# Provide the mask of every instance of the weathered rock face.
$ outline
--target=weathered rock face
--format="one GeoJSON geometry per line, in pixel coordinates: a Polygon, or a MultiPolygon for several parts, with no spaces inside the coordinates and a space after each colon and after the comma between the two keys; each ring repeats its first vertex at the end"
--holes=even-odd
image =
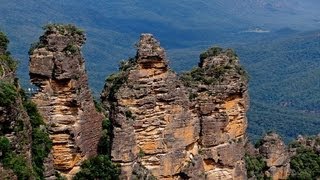
{"type": "Polygon", "coordinates": [[[280,136],[274,133],[268,133],[262,140],[262,144],[259,148],[259,153],[264,159],[268,168],[269,168],[265,173],[267,177],[270,177],[275,180],[287,179],[289,177],[290,169],[290,157],[289,152],[287,147],[281,139],[280,136]]]}
{"type": "Polygon", "coordinates": [[[199,67],[181,77],[187,87],[190,94],[189,96],[192,103],[191,107],[197,112],[201,128],[199,145],[202,153],[200,155],[203,160],[206,177],[209,179],[246,179],[246,174],[245,165],[243,160],[244,154],[245,135],[247,126],[246,112],[248,107],[247,82],[246,74],[241,68],[239,64],[238,59],[232,50],[223,50],[220,48],[211,48],[200,56],[200,60],[199,67]]]}
{"type": "MultiPolygon", "coordinates": [[[[30,59],[30,74],[31,82],[36,85],[39,89],[32,99],[37,105],[48,127],[51,138],[53,142],[52,155],[54,168],[63,174],[71,177],[78,171],[80,163],[85,159],[96,154],[98,141],[100,137],[101,127],[102,115],[96,111],[91,93],[88,87],[87,77],[84,64],[84,60],[81,54],[80,49],[85,40],[83,33],[71,25],[51,25],[40,39],[38,46],[31,52],[30,59]]],[[[50,165],[46,165],[49,169],[50,165]]]]}
{"type": "Polygon", "coordinates": [[[200,67],[179,77],[169,69],[164,50],[151,34],[143,34],[139,42],[136,58],[122,64],[120,72],[109,77],[101,97],[103,103],[109,110],[111,119],[114,127],[113,132],[112,155],[113,161],[122,164],[122,178],[133,178],[137,173],[137,169],[144,169],[140,174],[147,174],[146,170],[157,178],[162,179],[246,179],[246,173],[245,166],[243,161],[244,151],[245,133],[247,125],[245,114],[247,109],[247,81],[238,63],[238,58],[228,51],[222,51],[217,54],[209,54],[201,60],[200,67]],[[136,168],[137,164],[145,168],[136,168]]]}

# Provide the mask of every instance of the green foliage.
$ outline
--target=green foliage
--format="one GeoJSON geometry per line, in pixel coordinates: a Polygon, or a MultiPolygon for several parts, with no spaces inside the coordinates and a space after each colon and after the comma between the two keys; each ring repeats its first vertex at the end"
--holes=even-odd
{"type": "Polygon", "coordinates": [[[52,145],[51,139],[49,137],[46,131],[40,128],[34,128],[32,134],[32,140],[33,138],[32,146],[32,155],[33,167],[35,171],[39,177],[43,178],[44,166],[43,168],[44,159],[49,156],[48,155],[51,149],[52,145]]]}
{"type": "Polygon", "coordinates": [[[237,59],[238,56],[237,55],[234,51],[233,49],[229,49],[229,48],[224,50],[224,49],[220,47],[215,46],[210,48],[204,52],[200,54],[200,64],[202,64],[205,59],[209,57],[217,56],[221,54],[224,54],[230,58],[230,63],[233,63],[234,60],[237,59]]]}
{"type": "Polygon", "coordinates": [[[98,154],[105,155],[109,156],[110,158],[111,152],[111,143],[112,131],[112,127],[111,123],[109,119],[104,119],[102,123],[102,134],[98,144],[98,154]]]}
{"type": "Polygon", "coordinates": [[[32,127],[36,128],[41,126],[39,125],[44,125],[43,119],[42,118],[38,111],[36,104],[31,101],[27,99],[23,102],[24,107],[27,112],[29,117],[30,117],[30,120],[32,127]]]}
{"type": "Polygon", "coordinates": [[[135,117],[131,111],[130,110],[126,110],[128,111],[125,111],[125,115],[127,119],[129,119],[134,120],[135,118],[135,117]]]}
{"type": "Polygon", "coordinates": [[[217,67],[208,67],[202,68],[198,67],[194,68],[189,72],[183,73],[180,77],[180,78],[186,86],[192,87],[193,86],[199,83],[202,83],[206,85],[211,85],[221,81],[225,73],[230,70],[227,66],[221,66],[217,67]]]}
{"type": "Polygon", "coordinates": [[[61,175],[60,175],[57,171],[55,175],[56,179],[57,180],[67,180],[67,178],[66,177],[61,175]]]}
{"type": "Polygon", "coordinates": [[[74,180],[83,180],[96,179],[111,180],[115,180],[119,179],[120,171],[119,166],[112,163],[109,157],[105,155],[98,155],[98,156],[91,159],[85,161],[81,166],[81,171],[79,172],[75,175],[74,180]]]}
{"type": "Polygon", "coordinates": [[[63,51],[67,53],[74,54],[78,52],[79,52],[79,48],[74,44],[68,44],[67,46],[63,51]]]}
{"type": "Polygon", "coordinates": [[[99,142],[98,147],[98,156],[85,161],[81,166],[81,168],[80,172],[78,172],[74,178],[74,180],[100,179],[107,180],[114,180],[119,179],[120,171],[119,165],[114,164],[110,159],[111,155],[111,145],[112,131],[112,127],[111,123],[108,119],[104,119],[102,123],[102,135],[99,142]]]}
{"type": "Polygon", "coordinates": [[[17,91],[15,86],[10,83],[3,81],[0,80],[0,106],[8,106],[14,102],[17,96],[17,91]]]}
{"type": "Polygon", "coordinates": [[[0,31],[0,53],[1,51],[5,52],[7,49],[7,47],[9,43],[9,41],[7,37],[4,33],[0,31]]]}
{"type": "Polygon", "coordinates": [[[4,167],[11,169],[17,176],[19,180],[23,180],[31,178],[33,174],[32,175],[32,170],[29,166],[28,168],[27,162],[23,156],[22,155],[18,155],[14,153],[10,153],[6,155],[2,162],[4,167]]]}
{"type": "Polygon", "coordinates": [[[57,30],[59,33],[64,35],[65,34],[70,33],[72,35],[79,35],[83,36],[84,35],[84,31],[78,28],[74,25],[70,24],[48,24],[43,27],[43,29],[46,31],[53,31],[57,30]]]}
{"type": "Polygon", "coordinates": [[[0,158],[0,162],[2,163],[4,167],[12,170],[17,176],[19,180],[30,179],[28,178],[32,177],[32,170],[30,167],[29,168],[25,159],[22,155],[18,155],[12,151],[11,147],[10,142],[6,137],[2,136],[0,136],[0,151],[2,154],[0,158]]]}
{"type": "Polygon", "coordinates": [[[17,68],[18,62],[12,58],[9,54],[2,54],[4,55],[0,55],[0,76],[1,76],[5,73],[10,72],[14,72],[17,68]]]}
{"type": "Polygon", "coordinates": [[[2,136],[0,136],[0,151],[2,155],[0,157],[2,156],[6,156],[7,153],[10,152],[10,142],[6,137],[2,136]]]}
{"type": "Polygon", "coordinates": [[[140,148],[139,152],[138,153],[138,157],[141,158],[145,156],[145,152],[143,151],[144,150],[140,148]]]}
{"type": "Polygon", "coordinates": [[[257,179],[268,179],[264,174],[265,171],[268,170],[266,163],[263,159],[263,158],[259,156],[257,157],[253,157],[249,155],[245,155],[245,159],[247,172],[248,178],[255,177],[257,179]]]}
{"type": "Polygon", "coordinates": [[[308,147],[299,146],[295,146],[297,147],[297,154],[291,158],[290,164],[291,170],[290,178],[288,179],[304,179],[308,180],[317,179],[320,177],[320,156],[312,149],[308,147]]]}
{"type": "Polygon", "coordinates": [[[128,60],[124,60],[120,61],[119,68],[120,71],[124,71],[131,70],[129,69],[136,65],[136,59],[134,58],[129,58],[128,60]]]}
{"type": "Polygon", "coordinates": [[[49,136],[44,127],[44,124],[43,119],[39,113],[35,104],[26,98],[23,104],[30,118],[30,120],[32,127],[32,156],[33,168],[36,173],[37,176],[41,179],[43,179],[44,166],[43,165],[44,160],[48,155],[52,147],[52,142],[49,137],[49,136]]]}
{"type": "Polygon", "coordinates": [[[103,112],[103,108],[101,102],[95,99],[92,101],[94,101],[95,109],[99,112],[103,112]]]}
{"type": "Polygon", "coordinates": [[[29,49],[28,54],[31,55],[35,49],[44,47],[44,45],[40,42],[36,42],[31,44],[29,49]]]}
{"type": "Polygon", "coordinates": [[[123,84],[127,81],[127,78],[124,72],[117,72],[119,73],[112,74],[107,78],[106,82],[109,86],[110,87],[109,92],[110,90],[109,95],[109,100],[113,100],[115,97],[115,95],[122,85],[123,84]]]}
{"type": "Polygon", "coordinates": [[[4,33],[0,32],[0,77],[9,72],[13,72],[16,70],[18,62],[12,58],[9,51],[7,51],[7,48],[9,41],[5,35],[4,33]]]}
{"type": "Polygon", "coordinates": [[[223,51],[224,50],[220,47],[215,46],[208,49],[208,50],[200,54],[200,61],[202,61],[207,58],[212,56],[216,56],[222,53],[223,51]]]}

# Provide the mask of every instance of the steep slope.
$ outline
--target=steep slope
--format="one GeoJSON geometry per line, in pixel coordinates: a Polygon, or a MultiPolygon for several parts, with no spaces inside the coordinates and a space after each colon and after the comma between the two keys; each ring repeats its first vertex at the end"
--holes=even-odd
{"type": "Polygon", "coordinates": [[[96,111],[91,93],[88,87],[87,77],[84,65],[84,61],[80,49],[85,40],[83,32],[71,25],[58,25],[55,24],[47,26],[44,35],[40,37],[40,41],[30,50],[30,74],[31,82],[37,86],[37,90],[32,98],[33,102],[37,104],[40,111],[49,130],[50,136],[53,142],[52,153],[54,168],[69,178],[77,172],[82,161],[87,158],[96,155],[98,141],[100,137],[101,127],[103,116],[96,111]]]}
{"type": "Polygon", "coordinates": [[[154,176],[161,179],[194,178],[218,178],[229,179],[236,178],[245,179],[244,154],[245,131],[247,125],[245,114],[247,107],[247,82],[238,63],[238,59],[231,51],[219,51],[213,54],[210,50],[201,58],[201,65],[197,70],[198,74],[195,78],[193,72],[182,77],[183,81],[169,69],[168,64],[164,50],[151,34],[143,34],[138,44],[137,57],[122,63],[119,73],[110,76],[107,80],[101,98],[104,105],[110,112],[110,118],[114,127],[113,131],[112,152],[113,161],[122,164],[122,178],[130,178],[134,177],[141,178],[141,172],[147,177],[154,176]]]}
{"type": "Polygon", "coordinates": [[[0,144],[0,171],[1,177],[24,178],[31,178],[32,176],[31,171],[27,172],[17,172],[18,170],[13,167],[10,161],[16,161],[19,157],[21,160],[21,167],[26,169],[31,169],[31,146],[32,142],[31,135],[31,131],[32,131],[29,117],[23,107],[22,103],[22,99],[18,92],[20,88],[17,83],[15,74],[17,61],[13,60],[12,58],[7,50],[7,48],[9,41],[4,34],[0,31],[0,144]]]}

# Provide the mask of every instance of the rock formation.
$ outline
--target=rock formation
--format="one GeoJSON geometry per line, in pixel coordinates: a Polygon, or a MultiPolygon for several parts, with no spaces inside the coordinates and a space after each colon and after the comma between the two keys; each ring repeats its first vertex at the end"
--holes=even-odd
{"type": "Polygon", "coordinates": [[[259,154],[263,156],[267,166],[269,168],[265,173],[267,177],[271,177],[273,180],[277,180],[286,179],[289,177],[290,169],[290,158],[289,151],[287,147],[281,139],[280,136],[274,133],[268,133],[262,140],[261,145],[259,148],[259,154]]]}
{"type": "Polygon", "coordinates": [[[138,48],[136,57],[121,63],[120,72],[112,75],[108,78],[101,98],[104,105],[110,112],[110,118],[114,126],[113,131],[112,154],[113,161],[121,164],[122,172],[122,178],[145,177],[155,177],[160,179],[246,179],[246,173],[244,159],[245,134],[247,123],[245,114],[247,109],[247,80],[244,73],[239,64],[238,59],[232,51],[214,48],[202,54],[199,67],[179,77],[169,69],[164,49],[160,45],[151,34],[143,34],[138,44],[138,48]]]}
{"type": "Polygon", "coordinates": [[[248,175],[249,179],[262,179],[283,180],[288,178],[290,174],[290,160],[291,156],[289,148],[284,143],[279,135],[273,132],[267,134],[260,140],[257,143],[254,148],[249,141],[246,147],[246,155],[248,171],[248,175]]]}
{"type": "MultiPolygon", "coordinates": [[[[30,74],[31,82],[38,87],[38,91],[33,95],[32,99],[37,105],[41,114],[43,116],[53,142],[53,146],[51,154],[54,169],[65,175],[69,178],[77,172],[82,161],[88,157],[96,155],[98,141],[100,137],[101,127],[103,116],[96,111],[91,93],[88,87],[88,82],[83,59],[80,49],[85,40],[84,34],[78,29],[71,25],[50,25],[45,28],[46,30],[45,34],[40,37],[40,42],[33,46],[30,52],[30,74]]],[[[46,168],[50,167],[50,159],[47,159],[46,168]]]]}

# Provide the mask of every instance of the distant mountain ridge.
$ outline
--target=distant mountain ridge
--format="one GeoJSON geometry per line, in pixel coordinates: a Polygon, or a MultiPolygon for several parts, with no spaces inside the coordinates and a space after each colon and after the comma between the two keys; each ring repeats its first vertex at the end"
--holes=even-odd
{"type": "MultiPolygon", "coordinates": [[[[319,9],[320,1],[314,0],[307,0],[303,1],[295,0],[222,0],[206,1],[202,0],[160,1],[152,0],[148,1],[130,0],[109,1],[99,0],[94,1],[58,0],[39,1],[33,0],[26,1],[10,0],[3,0],[0,9],[0,28],[7,33],[11,42],[9,48],[13,55],[20,60],[18,73],[24,87],[29,86],[28,73],[28,52],[31,42],[35,42],[42,31],[41,27],[46,24],[52,22],[73,23],[84,29],[89,39],[84,46],[84,55],[87,62],[87,68],[89,76],[89,82],[96,96],[100,93],[106,76],[117,70],[118,61],[136,55],[132,47],[138,35],[143,32],[151,32],[162,41],[168,51],[168,56],[171,61],[171,67],[180,72],[194,66],[200,52],[213,44],[235,48],[252,77],[250,83],[251,94],[253,104],[253,108],[250,122],[255,123],[268,122],[270,118],[281,124],[283,134],[289,137],[295,137],[298,132],[305,133],[307,129],[301,128],[294,130],[286,131],[285,122],[295,122],[303,123],[303,127],[319,127],[317,114],[307,115],[314,110],[318,102],[317,98],[312,99],[304,95],[316,95],[319,88],[311,85],[317,85],[318,63],[317,41],[316,36],[299,34],[299,31],[309,31],[319,27],[320,14],[319,9]],[[243,31],[257,27],[270,32],[266,33],[243,33],[243,31]],[[282,77],[268,82],[266,77],[270,77],[270,71],[282,77]],[[267,107],[269,109],[268,113],[261,114],[259,109],[267,107]],[[286,93],[296,87],[299,91],[295,94],[286,93]],[[298,118],[291,115],[293,111],[299,114],[298,118]],[[296,41],[295,36],[301,36],[302,40],[296,41]],[[302,91],[301,87],[313,87],[302,91]],[[303,37],[311,36],[309,40],[303,37]],[[277,107],[280,112],[274,112],[277,107]],[[296,67],[298,72],[293,72],[296,67]],[[307,52],[313,52],[309,56],[307,52]],[[267,68],[271,65],[273,69],[267,68]]],[[[249,128],[251,134],[259,134],[267,131],[271,123],[262,123],[261,127],[255,126],[253,131],[249,128]]]]}

